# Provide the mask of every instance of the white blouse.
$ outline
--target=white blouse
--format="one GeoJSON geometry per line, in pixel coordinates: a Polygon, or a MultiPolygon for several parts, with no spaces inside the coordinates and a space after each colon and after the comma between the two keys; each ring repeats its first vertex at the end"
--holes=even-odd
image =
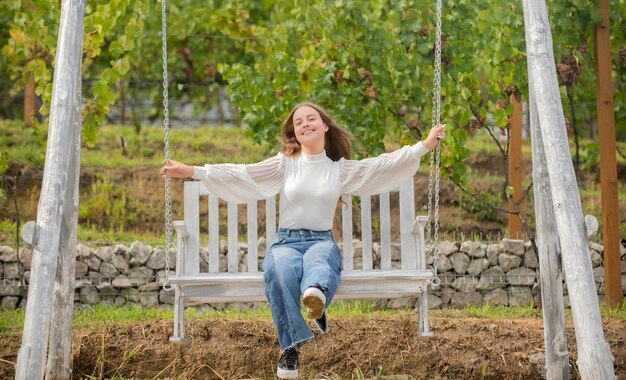
{"type": "Polygon", "coordinates": [[[193,178],[202,181],[209,191],[230,202],[243,203],[264,199],[280,193],[280,208],[279,227],[294,229],[328,230],[332,228],[335,209],[341,194],[368,195],[392,190],[414,175],[418,168],[422,156],[428,152],[427,148],[420,142],[412,146],[406,146],[393,152],[361,160],[345,160],[333,161],[323,152],[317,155],[310,155],[303,152],[296,156],[288,157],[282,153],[258,163],[250,164],[211,164],[194,167],[193,178]]]}

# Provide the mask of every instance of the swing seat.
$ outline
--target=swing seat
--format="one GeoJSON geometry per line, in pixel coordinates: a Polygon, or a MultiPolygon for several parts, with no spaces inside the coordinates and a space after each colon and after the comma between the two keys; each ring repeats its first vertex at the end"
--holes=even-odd
{"type": "MultiPolygon", "coordinates": [[[[208,192],[200,181],[187,181],[184,185],[184,221],[174,221],[177,238],[176,275],[168,278],[175,291],[174,306],[174,330],[170,342],[181,343],[185,342],[184,311],[187,304],[266,301],[264,286],[263,273],[259,271],[258,246],[257,202],[247,203],[247,261],[242,265],[239,251],[237,203],[228,203],[227,272],[220,272],[219,213],[219,200],[216,195],[208,192]],[[208,197],[208,272],[200,272],[200,200],[208,197]]],[[[344,196],[345,203],[341,207],[342,229],[342,256],[343,270],[340,284],[334,299],[381,299],[411,297],[418,297],[418,325],[417,332],[419,336],[430,336],[427,299],[427,288],[434,278],[432,270],[426,268],[424,240],[424,228],[429,219],[424,216],[415,217],[415,206],[413,177],[396,190],[399,198],[400,244],[400,258],[392,261],[390,198],[396,194],[385,193],[360,197],[361,231],[362,251],[359,266],[354,266],[353,224],[351,196],[344,196]],[[380,258],[374,256],[372,238],[372,198],[379,198],[380,258]]],[[[267,246],[271,245],[276,233],[276,197],[265,199],[267,246]]]]}

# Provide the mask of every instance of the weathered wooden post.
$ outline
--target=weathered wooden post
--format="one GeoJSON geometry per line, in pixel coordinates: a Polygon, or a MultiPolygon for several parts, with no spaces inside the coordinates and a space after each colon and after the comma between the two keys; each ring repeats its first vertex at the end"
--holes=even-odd
{"type": "Polygon", "coordinates": [[[30,73],[24,89],[24,122],[25,126],[31,127],[34,119],[36,98],[35,90],[36,86],[34,77],[34,73],[30,73]]]}
{"type": "Polygon", "coordinates": [[[544,338],[547,379],[552,380],[564,380],[569,379],[570,370],[565,329],[565,324],[560,247],[547,169],[546,159],[540,133],[540,128],[536,105],[532,87],[529,90],[529,103],[532,151],[532,169],[536,224],[536,239],[540,268],[540,285],[542,302],[544,329],[544,338]]]}
{"type": "MultiPolygon", "coordinates": [[[[82,61],[78,63],[79,73],[74,80],[76,90],[71,94],[75,97],[71,102],[71,139],[68,150],[70,155],[69,168],[67,172],[68,180],[63,197],[66,206],[62,215],[59,247],[58,251],[59,259],[54,289],[53,308],[54,312],[51,319],[50,344],[46,368],[45,378],[49,380],[63,380],[70,379],[71,371],[71,359],[72,331],[75,282],[77,224],[78,220],[81,136],[81,92],[82,82],[79,70],[82,61]]],[[[82,58],[82,41],[78,55],[82,58]]],[[[83,24],[81,18],[80,29],[79,35],[83,30],[83,24]]]]}
{"type": "MultiPolygon", "coordinates": [[[[81,117],[80,110],[82,49],[85,0],[63,0],[62,6],[56,57],[47,148],[41,195],[38,207],[37,220],[31,242],[34,246],[33,260],[22,342],[16,365],[16,379],[43,379],[51,320],[54,283],[60,250],[73,254],[75,239],[77,198],[78,144],[77,137],[80,133],[81,117]]],[[[71,318],[68,326],[64,325],[58,332],[71,338],[71,318]]],[[[67,265],[67,258],[63,258],[61,265],[67,265]]],[[[64,268],[63,273],[67,273],[69,268],[64,268]]],[[[59,297],[70,297],[59,293],[59,297]]]]}
{"type": "Polygon", "coordinates": [[[603,18],[602,23],[596,25],[594,36],[595,42],[596,102],[600,156],[601,199],[602,209],[602,220],[604,251],[605,298],[606,305],[612,307],[621,304],[623,299],[621,279],[619,216],[618,189],[617,175],[615,123],[612,78],[612,70],[610,40],[609,0],[599,0],[599,11],[603,18]]]}
{"type": "MultiPolygon", "coordinates": [[[[508,153],[508,177],[510,185],[514,188],[514,193],[512,197],[509,201],[509,211],[516,211],[512,202],[518,201],[522,195],[522,114],[522,103],[517,98],[515,94],[510,94],[510,100],[514,107],[513,115],[511,117],[510,122],[511,126],[509,130],[510,138],[508,153]]],[[[521,220],[518,215],[508,214],[508,234],[511,239],[524,239],[521,220]]]]}
{"type": "Polygon", "coordinates": [[[538,128],[545,158],[556,228],[559,240],[571,303],[578,350],[578,368],[583,379],[615,379],[611,351],[604,338],[597,294],[591,266],[579,193],[569,148],[554,59],[551,34],[545,2],[541,0],[523,0],[529,81],[539,121],[538,128]]]}

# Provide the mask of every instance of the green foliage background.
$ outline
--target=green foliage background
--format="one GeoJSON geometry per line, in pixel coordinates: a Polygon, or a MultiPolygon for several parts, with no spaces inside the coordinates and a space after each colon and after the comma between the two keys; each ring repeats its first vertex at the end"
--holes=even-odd
{"type": "MultiPolygon", "coordinates": [[[[255,141],[274,141],[280,121],[297,102],[311,99],[330,109],[341,123],[352,130],[370,155],[383,152],[383,136],[395,135],[404,143],[413,142],[430,128],[430,104],[433,77],[434,3],[414,0],[361,1],[327,0],[314,2],[282,1],[204,1],[181,0],[168,2],[169,64],[173,98],[186,99],[197,107],[206,108],[215,102],[220,87],[228,86],[228,93],[255,141]]],[[[443,102],[442,119],[451,126],[444,163],[448,173],[461,183],[467,176],[465,140],[478,128],[488,125],[505,130],[511,111],[508,95],[527,91],[523,20],[520,2],[501,1],[444,1],[444,71],[442,85],[443,102]]],[[[84,62],[85,80],[94,83],[84,94],[84,140],[92,146],[111,106],[122,97],[152,100],[153,108],[133,118],[159,117],[161,89],[160,3],[147,0],[100,0],[87,3],[85,23],[84,62]],[[155,86],[132,87],[131,81],[152,81],[155,86]]],[[[59,16],[59,2],[46,0],[9,0],[0,5],[3,14],[8,16],[0,26],[2,92],[15,95],[22,89],[30,72],[35,74],[42,115],[48,114],[59,16]]],[[[585,129],[585,120],[594,120],[594,84],[592,42],[594,25],[600,20],[595,4],[580,0],[556,0],[549,3],[557,63],[571,55],[582,68],[573,87],[574,116],[585,129]]],[[[616,117],[619,137],[626,136],[625,103],[626,52],[620,54],[626,43],[626,1],[611,1],[614,60],[616,117]]]]}
{"type": "MultiPolygon", "coordinates": [[[[363,147],[357,154],[375,155],[384,151],[383,138],[390,136],[404,144],[415,142],[431,128],[430,102],[432,95],[434,27],[434,2],[411,0],[322,0],[310,3],[291,0],[214,0],[206,1],[181,0],[168,2],[168,28],[170,96],[203,111],[216,103],[218,91],[226,86],[230,98],[248,127],[248,135],[256,142],[275,141],[280,122],[296,103],[310,99],[329,109],[341,124],[352,130],[363,147]]],[[[444,173],[462,185],[468,178],[466,141],[479,129],[487,127],[506,135],[512,110],[510,94],[525,95],[527,88],[522,2],[449,0],[443,2],[444,64],[442,83],[443,106],[441,119],[449,125],[443,162],[444,173]]],[[[84,76],[83,139],[88,146],[95,144],[99,126],[103,124],[112,106],[124,99],[149,100],[153,106],[146,110],[132,110],[132,121],[138,129],[144,120],[158,121],[161,113],[161,2],[149,0],[96,0],[87,2],[85,21],[84,76]]],[[[0,26],[0,87],[9,116],[15,117],[19,108],[10,101],[18,95],[30,74],[34,72],[44,120],[49,110],[59,15],[59,2],[47,0],[10,0],[0,3],[0,13],[6,15],[0,26]]],[[[593,67],[593,29],[600,19],[596,3],[580,0],[554,0],[548,4],[566,115],[578,134],[595,137],[595,77],[593,67]]],[[[610,3],[616,116],[618,140],[626,137],[626,0],[617,0],[610,3]]],[[[581,147],[582,166],[591,168],[597,164],[597,144],[590,143],[581,147]]]]}

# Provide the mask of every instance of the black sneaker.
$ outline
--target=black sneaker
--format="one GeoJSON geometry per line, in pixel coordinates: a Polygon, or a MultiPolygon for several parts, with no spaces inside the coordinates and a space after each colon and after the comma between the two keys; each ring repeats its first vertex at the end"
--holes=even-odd
{"type": "Polygon", "coordinates": [[[278,362],[277,373],[278,378],[283,379],[296,379],[298,376],[298,357],[299,353],[295,348],[291,347],[283,351],[278,362]]]}
{"type": "Polygon", "coordinates": [[[327,320],[326,316],[325,311],[324,311],[321,317],[321,318],[313,320],[318,328],[321,332],[323,334],[327,334],[328,330],[327,320]]]}

